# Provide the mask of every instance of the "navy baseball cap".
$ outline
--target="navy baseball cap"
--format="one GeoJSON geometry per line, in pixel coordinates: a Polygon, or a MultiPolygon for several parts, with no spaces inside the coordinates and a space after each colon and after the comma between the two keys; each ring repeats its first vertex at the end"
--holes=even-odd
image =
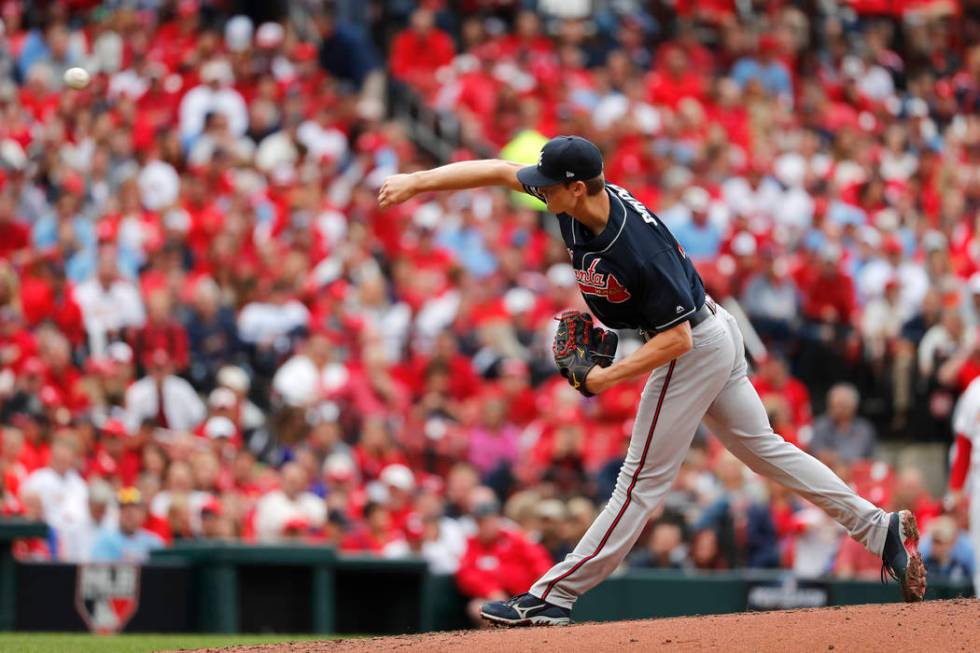
{"type": "Polygon", "coordinates": [[[603,171],[603,163],[602,156],[597,146],[588,140],[578,136],[557,136],[546,143],[542,148],[537,165],[521,168],[517,174],[518,180],[527,187],[543,187],[571,181],[585,181],[599,176],[603,171]]]}

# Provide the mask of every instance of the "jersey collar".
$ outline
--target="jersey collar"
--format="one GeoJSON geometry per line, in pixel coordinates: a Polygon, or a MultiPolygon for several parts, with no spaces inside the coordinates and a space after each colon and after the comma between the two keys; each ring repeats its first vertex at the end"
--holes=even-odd
{"type": "Polygon", "coordinates": [[[624,229],[626,219],[626,210],[621,200],[606,188],[605,192],[609,195],[610,209],[609,219],[602,232],[586,240],[584,236],[588,235],[588,230],[580,223],[571,216],[573,234],[576,245],[588,251],[601,252],[609,248],[619,237],[624,229]]]}

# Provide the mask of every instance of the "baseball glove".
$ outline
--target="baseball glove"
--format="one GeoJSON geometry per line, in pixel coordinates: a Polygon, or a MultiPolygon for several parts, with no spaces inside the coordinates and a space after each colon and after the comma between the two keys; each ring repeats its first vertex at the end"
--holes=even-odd
{"type": "Polygon", "coordinates": [[[612,363],[618,343],[618,336],[613,332],[594,326],[591,315],[576,311],[568,310],[556,317],[559,323],[553,344],[554,359],[560,372],[574,388],[585,396],[593,396],[585,387],[586,377],[593,366],[607,367],[612,363]]]}

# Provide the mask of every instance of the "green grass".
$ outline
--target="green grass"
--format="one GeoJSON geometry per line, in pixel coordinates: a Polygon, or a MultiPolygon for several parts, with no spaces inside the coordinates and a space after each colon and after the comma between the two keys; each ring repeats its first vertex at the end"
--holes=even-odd
{"type": "Polygon", "coordinates": [[[340,636],[318,635],[234,635],[188,634],[175,635],[163,634],[129,634],[110,636],[100,636],[78,633],[0,633],[0,650],[4,653],[146,653],[157,651],[229,646],[243,644],[258,644],[305,640],[335,639],[340,636]]]}

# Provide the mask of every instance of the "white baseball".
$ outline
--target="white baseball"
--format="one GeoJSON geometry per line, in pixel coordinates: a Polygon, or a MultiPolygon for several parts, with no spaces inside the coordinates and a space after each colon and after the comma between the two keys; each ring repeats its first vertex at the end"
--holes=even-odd
{"type": "Polygon", "coordinates": [[[90,83],[91,77],[89,73],[85,69],[78,67],[74,67],[65,71],[64,76],[64,81],[67,86],[76,89],[83,89],[90,83]]]}

